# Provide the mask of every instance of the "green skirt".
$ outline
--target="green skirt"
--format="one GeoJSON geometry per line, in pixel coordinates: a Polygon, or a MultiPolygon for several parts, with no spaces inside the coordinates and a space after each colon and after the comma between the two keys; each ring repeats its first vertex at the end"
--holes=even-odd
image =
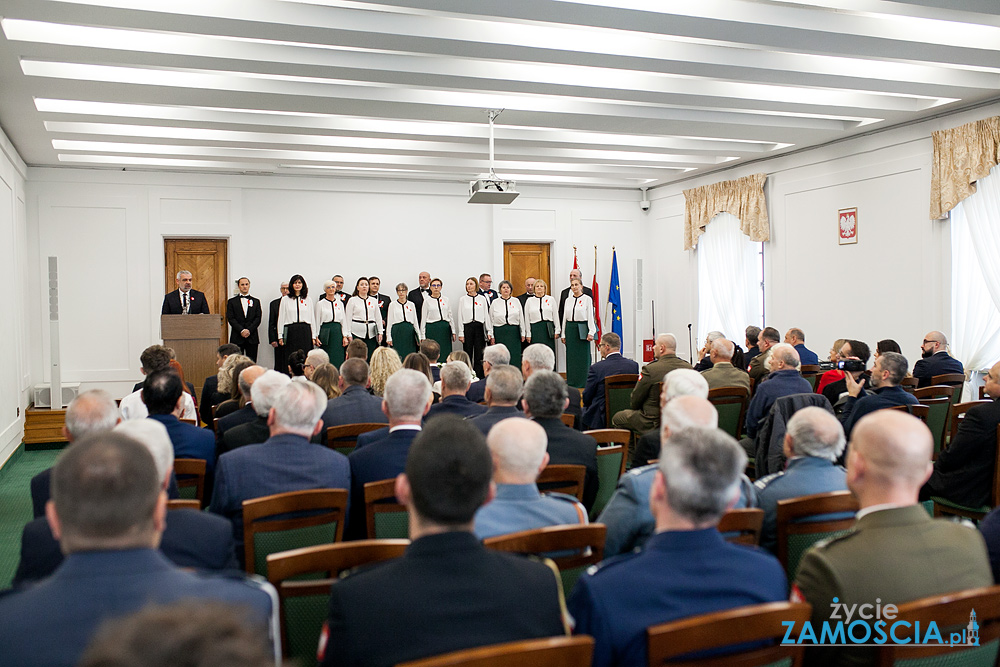
{"type": "Polygon", "coordinates": [[[436,341],[440,347],[440,355],[439,359],[442,363],[452,351],[452,333],[450,324],[446,321],[440,320],[439,321],[427,324],[425,328],[427,338],[436,341]]]}
{"type": "Polygon", "coordinates": [[[588,332],[587,322],[567,322],[566,330],[562,333],[566,341],[566,355],[567,385],[583,389],[586,385],[586,381],[591,363],[591,343],[585,339],[588,332]]]}
{"type": "Polygon", "coordinates": [[[322,324],[318,336],[323,350],[328,354],[331,363],[339,369],[345,359],[345,348],[343,344],[343,332],[341,324],[337,322],[330,321],[322,324]]]}
{"type": "Polygon", "coordinates": [[[367,360],[369,364],[373,353],[379,346],[378,341],[376,337],[367,337],[353,336],[353,340],[361,340],[366,344],[368,352],[367,353],[367,360]]]}
{"type": "Polygon", "coordinates": [[[395,323],[391,329],[393,348],[398,354],[401,360],[404,360],[408,354],[419,351],[419,344],[418,335],[413,325],[409,322],[403,322],[395,323]]]}
{"type": "Polygon", "coordinates": [[[506,347],[510,354],[510,364],[520,369],[521,363],[521,331],[519,325],[501,325],[494,327],[494,336],[497,344],[502,344],[506,347]]]}
{"type": "Polygon", "coordinates": [[[548,333],[548,321],[539,321],[530,325],[531,341],[532,344],[541,343],[549,346],[555,353],[555,338],[548,333]]]}

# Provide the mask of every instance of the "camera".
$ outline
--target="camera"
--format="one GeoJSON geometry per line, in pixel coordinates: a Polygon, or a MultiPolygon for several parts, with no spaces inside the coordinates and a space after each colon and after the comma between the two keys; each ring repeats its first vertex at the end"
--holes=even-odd
{"type": "Polygon", "coordinates": [[[645,200],[640,202],[640,207],[642,211],[649,211],[651,205],[651,201],[645,200]]]}
{"type": "Polygon", "coordinates": [[[847,359],[845,360],[839,360],[836,365],[837,369],[847,372],[863,372],[865,369],[865,362],[855,359],[847,359]]]}

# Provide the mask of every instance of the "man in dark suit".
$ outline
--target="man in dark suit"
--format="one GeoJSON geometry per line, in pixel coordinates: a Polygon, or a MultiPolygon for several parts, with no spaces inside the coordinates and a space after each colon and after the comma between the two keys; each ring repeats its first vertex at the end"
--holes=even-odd
{"type": "Polygon", "coordinates": [[[249,295],[250,283],[249,278],[241,277],[237,282],[239,294],[229,299],[227,303],[226,317],[231,329],[230,343],[237,345],[244,355],[256,362],[259,339],[258,329],[262,319],[262,310],[259,299],[249,295]]]}
{"type": "Polygon", "coordinates": [[[654,478],[649,502],[657,530],[639,553],[606,560],[580,577],[568,601],[568,609],[576,622],[574,633],[594,636],[594,667],[647,664],[647,627],[692,616],[750,605],[787,600],[787,580],[782,566],[775,557],[753,547],[728,543],[716,529],[719,519],[733,504],[739,479],[748,459],[733,437],[716,428],[694,427],[672,434],[664,444],[659,466],[654,478]]]}
{"type": "Polygon", "coordinates": [[[992,366],[985,380],[985,392],[994,399],[992,403],[976,406],[967,411],[959,426],[957,434],[946,449],[942,449],[934,463],[933,473],[921,491],[920,500],[926,500],[933,496],[939,496],[955,503],[974,508],[992,504],[991,500],[994,464],[996,457],[996,438],[997,428],[1000,420],[1000,362],[992,366]]]}
{"type": "MultiPolygon", "coordinates": [[[[529,276],[525,281],[525,292],[517,297],[521,304],[523,310],[525,306],[527,299],[534,295],[534,288],[535,278],[529,276]]],[[[521,347],[525,347],[523,343],[521,347]]]]}
{"type": "Polygon", "coordinates": [[[429,272],[421,271],[418,277],[418,286],[409,292],[407,297],[408,301],[413,302],[416,309],[416,313],[418,318],[418,323],[422,322],[422,306],[425,295],[430,295],[430,289],[429,287],[431,278],[429,272]]]}
{"type": "Polygon", "coordinates": [[[490,304],[499,297],[498,293],[493,289],[491,288],[492,282],[491,274],[487,273],[482,273],[479,278],[479,286],[478,293],[486,297],[490,304]]]}
{"type": "Polygon", "coordinates": [[[252,403],[252,385],[267,371],[263,367],[254,365],[246,368],[239,374],[238,383],[245,405],[232,413],[219,418],[215,434],[217,453],[223,438],[230,429],[255,421],[258,416],[252,403]]]}
{"type": "Polygon", "coordinates": [[[471,382],[471,369],[463,362],[453,361],[445,364],[440,370],[441,384],[441,399],[438,403],[433,405],[426,415],[425,421],[429,420],[440,415],[449,414],[464,418],[477,416],[486,412],[486,407],[470,401],[465,397],[471,382]]]}
{"type": "Polygon", "coordinates": [[[276,614],[268,594],[250,581],[203,577],[177,568],[155,549],[164,531],[167,510],[161,477],[150,451],[130,437],[118,432],[88,435],[67,449],[56,464],[52,477],[53,499],[47,506],[47,519],[67,558],[50,577],[29,588],[0,598],[0,644],[3,648],[3,662],[6,667],[40,665],[67,667],[76,665],[99,625],[106,619],[125,615],[151,604],[165,604],[186,598],[209,599],[245,606],[254,629],[268,637],[276,614]]]}
{"type": "MultiPolygon", "coordinates": [[[[179,567],[207,570],[238,569],[231,526],[228,520],[195,510],[182,509],[168,511],[166,524],[159,547],[160,552],[179,567]]],[[[50,575],[63,561],[64,557],[46,519],[42,517],[27,523],[22,532],[21,559],[12,583],[15,587],[23,583],[42,579],[50,575]]],[[[115,432],[131,437],[146,447],[153,456],[157,474],[162,481],[161,487],[166,491],[173,476],[173,448],[165,427],[152,419],[126,421],[114,428],[115,432]]]]}
{"type": "MultiPolygon", "coordinates": [[[[230,395],[218,393],[218,374],[213,374],[206,377],[200,396],[198,409],[201,421],[205,423],[207,428],[212,428],[213,419],[213,407],[230,398],[230,395]]],[[[215,366],[220,370],[227,356],[241,353],[238,345],[231,343],[221,345],[217,349],[215,366]]]]}
{"type": "Polygon", "coordinates": [[[335,426],[360,423],[387,423],[386,417],[382,411],[382,400],[366,391],[369,384],[369,365],[361,358],[349,358],[341,365],[339,383],[342,394],[328,401],[327,406],[322,414],[323,428],[325,429],[335,426]]]}
{"type": "Polygon", "coordinates": [[[571,464],[586,466],[583,503],[589,513],[598,492],[597,447],[596,440],[565,425],[560,418],[568,403],[567,385],[559,375],[551,371],[535,371],[525,383],[522,402],[525,414],[540,424],[546,431],[550,464],[571,464]]]}
{"type": "Polygon", "coordinates": [[[331,588],[328,619],[321,636],[320,663],[325,667],[352,665],[359,667],[393,664],[471,647],[564,634],[556,577],[542,564],[508,554],[486,550],[472,532],[475,511],[492,498],[492,461],[483,436],[470,424],[452,417],[443,417],[428,424],[411,445],[404,472],[396,478],[396,497],[409,508],[409,532],[412,542],[403,557],[340,579],[331,588]]]}
{"type": "Polygon", "coordinates": [[[346,303],[350,297],[350,294],[344,292],[344,277],[338,274],[332,277],[331,279],[335,284],[335,297],[340,300],[342,305],[346,305],[346,303]]]}
{"type": "Polygon", "coordinates": [[[871,391],[865,391],[866,380],[856,381],[851,373],[845,374],[845,379],[848,395],[839,418],[844,428],[845,435],[849,440],[854,427],[862,417],[874,411],[901,405],[915,405],[919,403],[916,397],[899,386],[908,369],[908,362],[903,355],[893,352],[885,352],[877,358],[871,370],[870,383],[871,391]]]}
{"type": "MultiPolygon", "coordinates": [[[[246,445],[264,443],[270,436],[270,429],[268,425],[268,416],[279,394],[291,381],[288,376],[273,370],[269,370],[262,373],[249,388],[251,401],[247,406],[255,413],[252,420],[226,428],[221,437],[217,439],[217,457],[225,453],[246,445]]],[[[234,413],[223,419],[227,419],[239,413],[234,413]]],[[[224,420],[220,420],[220,429],[224,420]]]]}
{"type": "Polygon", "coordinates": [[[422,373],[409,369],[403,369],[393,374],[387,381],[381,408],[388,419],[389,428],[360,435],[356,447],[349,457],[351,472],[351,494],[352,500],[348,525],[349,534],[353,537],[364,538],[366,534],[364,491],[365,483],[393,478],[404,470],[407,457],[411,443],[421,430],[421,422],[432,402],[432,393],[430,383],[422,373]]]}
{"type": "Polygon", "coordinates": [[[419,351],[427,358],[430,365],[433,380],[435,383],[440,381],[440,367],[438,364],[440,357],[440,345],[432,339],[425,339],[420,341],[419,346],[419,351]]]}
{"type": "MultiPolygon", "coordinates": [[[[524,382],[530,378],[533,372],[544,370],[549,371],[554,371],[555,363],[555,355],[552,349],[546,344],[536,343],[523,348],[521,369],[524,382]]],[[[574,415],[574,428],[581,431],[582,419],[582,395],[579,388],[567,386],[567,394],[570,402],[563,412],[574,415]]]]}
{"type": "MultiPolygon", "coordinates": [[[[875,605],[879,599],[897,605],[926,597],[993,585],[993,577],[983,537],[973,528],[949,521],[932,519],[918,502],[919,491],[932,472],[932,435],[919,419],[896,410],[880,410],[862,419],[852,433],[847,459],[847,485],[861,507],[854,529],[840,537],[826,540],[805,553],[796,575],[792,601],[808,601],[812,606],[811,627],[822,627],[836,610],[830,603],[835,599],[852,606],[875,605]]],[[[875,665],[875,649],[870,647],[817,646],[807,648],[805,665],[875,665]]]]}
{"type": "Polygon", "coordinates": [[[604,382],[605,378],[612,375],[625,374],[637,375],[639,371],[638,363],[632,360],[624,358],[621,354],[621,339],[616,333],[607,333],[602,335],[598,350],[604,359],[590,366],[582,398],[585,407],[582,418],[584,429],[594,429],[605,428],[609,425],[605,422],[605,391],[604,382]]]}
{"type": "Polygon", "coordinates": [[[209,511],[232,520],[238,557],[243,557],[243,501],[284,492],[312,489],[350,489],[350,473],[347,458],[338,452],[309,442],[309,438],[319,433],[323,426],[320,417],[326,403],[325,393],[317,385],[307,382],[291,382],[278,395],[267,417],[271,436],[266,442],[238,448],[221,456],[216,471],[213,495],[209,511]]]}
{"type": "Polygon", "coordinates": [[[281,299],[287,296],[289,289],[288,282],[283,282],[280,286],[281,297],[271,301],[269,305],[268,340],[273,349],[275,362],[274,369],[279,372],[287,374],[287,354],[284,347],[279,345],[279,333],[277,328],[281,299]]]}
{"type": "Polygon", "coordinates": [[[477,427],[484,435],[488,434],[493,425],[505,419],[513,417],[524,418],[524,413],[517,408],[516,404],[521,395],[523,385],[521,373],[515,367],[508,365],[494,367],[487,381],[486,392],[487,411],[480,415],[469,418],[470,423],[477,427]]]}
{"type": "Polygon", "coordinates": [[[932,331],[925,335],[921,345],[922,358],[915,363],[912,376],[918,379],[918,389],[932,384],[934,376],[943,374],[964,373],[964,367],[962,363],[948,354],[947,349],[947,339],[941,331],[932,331]]]}
{"type": "Polygon", "coordinates": [[[163,370],[147,375],[142,392],[143,400],[149,412],[148,418],[159,422],[165,426],[169,434],[176,458],[202,459],[206,461],[206,479],[211,479],[215,463],[215,441],[212,432],[179,421],[178,416],[183,409],[181,400],[183,393],[182,383],[179,376],[171,370],[163,370]]]}
{"type": "MultiPolygon", "coordinates": [[[[379,309],[382,322],[382,330],[386,330],[388,311],[391,301],[390,297],[379,293],[381,282],[379,277],[372,275],[369,279],[369,296],[375,298],[379,309]]],[[[388,346],[387,338],[383,336],[381,346],[388,346]]]]}
{"type": "Polygon", "coordinates": [[[161,314],[165,315],[172,314],[210,314],[209,307],[205,295],[201,292],[192,289],[192,274],[188,271],[181,270],[176,275],[175,282],[178,288],[165,295],[161,309],[161,314]]]}
{"type": "MultiPolygon", "coordinates": [[[[563,321],[564,305],[571,292],[571,287],[567,287],[562,290],[560,296],[558,314],[560,323],[563,321]]],[[[582,272],[578,269],[572,269],[569,274],[569,278],[570,284],[575,279],[582,281],[582,272]]],[[[593,298],[592,288],[584,286],[583,288],[583,293],[593,298]]]]}
{"type": "Polygon", "coordinates": [[[504,345],[500,344],[487,346],[484,350],[483,355],[483,363],[484,377],[471,384],[465,396],[473,403],[479,403],[485,400],[485,390],[488,377],[494,367],[510,364],[510,353],[504,345]]]}

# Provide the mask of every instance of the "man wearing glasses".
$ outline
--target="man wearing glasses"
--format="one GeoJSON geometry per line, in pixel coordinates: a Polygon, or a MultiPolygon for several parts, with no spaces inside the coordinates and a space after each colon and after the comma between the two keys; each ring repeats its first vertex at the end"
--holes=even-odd
{"type": "Polygon", "coordinates": [[[941,331],[932,331],[925,335],[921,345],[922,359],[916,362],[913,369],[913,376],[918,379],[918,388],[929,386],[933,383],[932,378],[938,375],[956,373],[964,373],[964,368],[962,363],[948,354],[947,349],[947,339],[941,331]]]}

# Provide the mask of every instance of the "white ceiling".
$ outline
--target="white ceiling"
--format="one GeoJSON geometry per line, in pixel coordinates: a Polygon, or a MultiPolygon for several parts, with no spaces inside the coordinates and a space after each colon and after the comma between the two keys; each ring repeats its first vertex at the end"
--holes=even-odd
{"type": "Polygon", "coordinates": [[[469,181],[489,171],[487,109],[504,109],[496,124],[496,173],[517,180],[522,191],[532,183],[631,188],[651,187],[714,169],[1000,99],[1000,0],[787,0],[783,2],[739,0],[371,0],[0,0],[0,124],[28,165],[292,174],[469,181]]]}

